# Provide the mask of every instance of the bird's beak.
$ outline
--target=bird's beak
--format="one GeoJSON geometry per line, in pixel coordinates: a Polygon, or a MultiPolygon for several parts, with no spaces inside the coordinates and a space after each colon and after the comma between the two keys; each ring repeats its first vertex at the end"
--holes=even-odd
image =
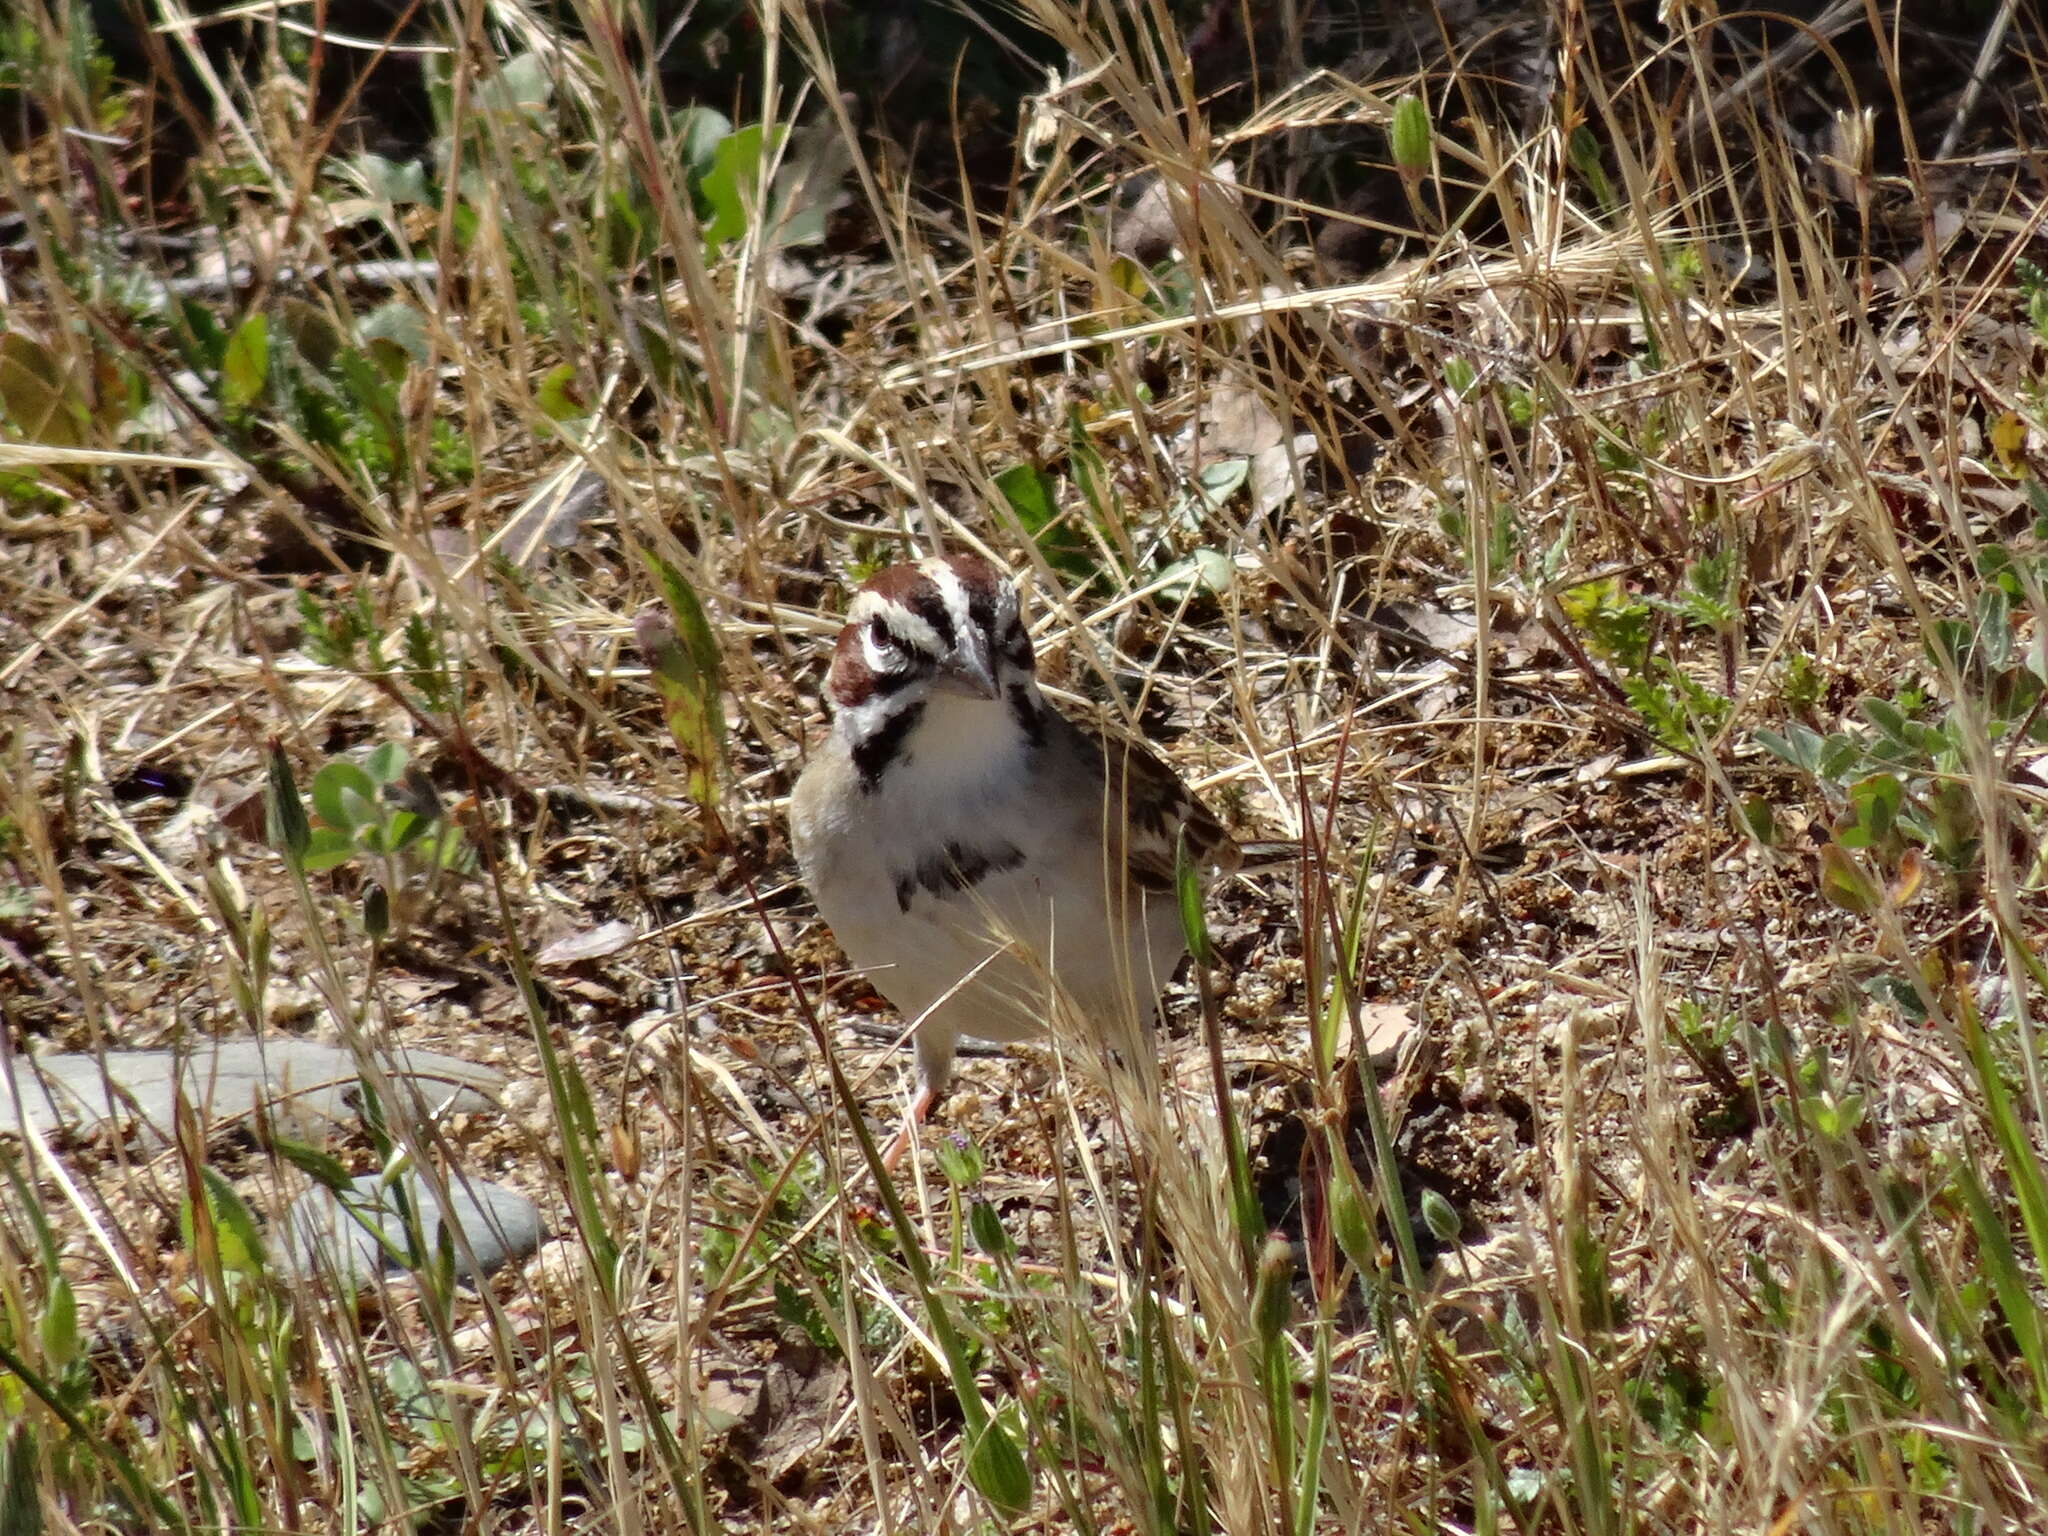
{"type": "Polygon", "coordinates": [[[986,637],[977,629],[968,629],[962,634],[945,670],[945,676],[967,694],[992,701],[1001,698],[986,637]]]}

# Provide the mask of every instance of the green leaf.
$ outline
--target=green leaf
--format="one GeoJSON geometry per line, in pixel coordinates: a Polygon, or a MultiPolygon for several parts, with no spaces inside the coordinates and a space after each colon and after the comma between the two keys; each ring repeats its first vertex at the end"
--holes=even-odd
{"type": "Polygon", "coordinates": [[[1958,672],[1967,671],[1973,657],[1975,638],[1972,626],[1962,620],[1947,618],[1934,621],[1924,638],[1924,649],[1929,662],[1935,669],[1944,671],[1951,666],[1958,672]]]}
{"type": "Polygon", "coordinates": [[[2011,601],[2003,588],[1993,585],[1980,592],[1976,604],[1976,630],[1983,661],[1992,670],[2003,670],[2010,664],[2012,651],[2011,601]]]}
{"type": "Polygon", "coordinates": [[[1841,839],[1846,847],[1871,847],[1890,834],[1896,824],[1899,811],[1904,799],[1904,789],[1899,779],[1889,774],[1878,774],[1864,778],[1851,786],[1849,794],[1851,809],[1856,819],[1855,831],[1860,839],[1852,843],[1845,834],[1841,839]]]}
{"type": "Polygon", "coordinates": [[[2035,1302],[2012,1239],[2012,1221],[2001,1208],[1994,1207],[1990,1193],[1971,1160],[1963,1159],[1956,1164],[1957,1186],[1978,1238],[1980,1267],[1989,1275],[1998,1303],[2019,1350],[2033,1373],[2037,1408],[2048,1412],[2048,1337],[2044,1337],[2041,1311],[2035,1302]]]}
{"type": "Polygon", "coordinates": [[[1588,125],[1582,124],[1573,131],[1568,143],[1568,159],[1571,166],[1590,187],[1598,204],[1604,209],[1613,207],[1617,201],[1613,185],[1605,170],[1599,141],[1588,125]]]}
{"type": "Polygon", "coordinates": [[[1738,809],[1741,826],[1756,843],[1765,848],[1776,848],[1782,840],[1782,834],[1775,817],[1774,808],[1766,798],[1758,794],[1750,794],[1741,801],[1738,809]]]}
{"type": "Polygon", "coordinates": [[[1229,589],[1235,578],[1235,565],[1229,556],[1218,550],[1204,547],[1161,569],[1157,574],[1156,597],[1164,604],[1175,606],[1194,598],[1221,594],[1229,589]]]}
{"type": "Polygon", "coordinates": [[[434,817],[405,809],[394,809],[385,826],[385,851],[395,854],[403,851],[428,833],[434,825],[434,817]]]}
{"type": "Polygon", "coordinates": [[[1211,461],[1198,470],[1188,491],[1174,505],[1168,514],[1169,519],[1193,532],[1201,533],[1210,515],[1224,506],[1247,483],[1253,460],[1243,456],[1232,456],[1211,461]]]}
{"type": "Polygon", "coordinates": [[[366,755],[363,764],[363,771],[380,787],[396,783],[403,777],[408,759],[408,755],[402,743],[393,741],[380,744],[366,755]]]}
{"type": "Polygon", "coordinates": [[[79,1341],[76,1296],[68,1280],[61,1273],[51,1276],[41,1316],[38,1320],[38,1336],[45,1362],[53,1372],[62,1371],[75,1358],[79,1341]]]}
{"type": "Polygon", "coordinates": [[[1108,272],[1108,279],[1112,287],[1132,298],[1142,302],[1151,294],[1152,286],[1149,274],[1134,260],[1128,256],[1118,255],[1112,259],[1108,272]]]}
{"type": "Polygon", "coordinates": [[[1050,475],[1027,463],[1019,463],[997,474],[993,480],[1009,507],[1023,525],[1026,532],[1034,535],[1051,524],[1058,515],[1056,482],[1050,475]]]}
{"type": "Polygon", "coordinates": [[[1825,1094],[1807,1102],[1809,1120],[1818,1134],[1831,1140],[1839,1140],[1852,1133],[1863,1118],[1863,1100],[1860,1095],[1850,1094],[1839,1096],[1825,1094]]]}
{"type": "Polygon", "coordinates": [[[550,420],[561,422],[576,420],[591,415],[591,406],[578,386],[577,369],[573,363],[564,362],[556,365],[543,375],[536,389],[536,404],[550,420]]]}
{"type": "Polygon", "coordinates": [[[46,1480],[32,1422],[22,1417],[12,1426],[0,1460],[0,1531],[7,1536],[40,1536],[44,1530],[42,1489],[46,1480]]]}
{"type": "Polygon", "coordinates": [[[0,334],[0,416],[12,420],[23,441],[58,447],[78,447],[83,441],[83,404],[63,365],[49,347],[19,329],[0,334]]]}
{"type": "Polygon", "coordinates": [[[476,82],[472,98],[475,110],[481,113],[526,120],[538,126],[553,97],[553,80],[548,60],[536,53],[526,52],[507,59],[493,75],[476,82]]]}
{"type": "MultiPolygon", "coordinates": [[[[1984,1114],[1999,1143],[2011,1189],[2031,1251],[2031,1268],[2037,1276],[2048,1259],[2048,1166],[2044,1166],[2037,1127],[2014,1100],[1968,988],[1963,987],[1959,1002],[1959,1028],[1984,1104],[1984,1114]]],[[[2028,966],[2038,987],[2044,980],[2039,965],[2028,956],[2028,966]]]]}
{"type": "Polygon", "coordinates": [[[353,1189],[353,1179],[345,1166],[336,1157],[313,1145],[284,1137],[274,1137],[269,1148],[332,1192],[340,1192],[353,1189]]]}
{"type": "Polygon", "coordinates": [[[202,373],[218,370],[225,352],[227,337],[214,314],[200,300],[187,298],[179,302],[171,319],[173,332],[181,344],[180,349],[189,366],[202,373]]]}
{"type": "Polygon", "coordinates": [[[336,356],[334,370],[344,401],[353,413],[345,442],[355,457],[369,464],[400,465],[405,449],[394,382],[388,368],[353,347],[336,356]]]}
{"type": "Polygon", "coordinates": [[[1823,739],[1818,733],[1803,725],[1792,723],[1782,735],[1768,729],[1759,729],[1754,734],[1754,741],[1782,760],[1809,773],[1818,774],[1823,739]]]}
{"type": "Polygon", "coordinates": [[[1739,607],[1732,597],[1735,590],[1734,553],[1731,548],[1698,560],[1688,567],[1677,608],[1692,626],[1717,631],[1731,627],[1740,616],[1739,607]]]}
{"type": "Polygon", "coordinates": [[[845,158],[842,144],[828,127],[802,132],[780,163],[767,202],[770,224],[767,232],[778,249],[819,244],[825,237],[832,211],[850,164],[845,158]]]}
{"type": "Polygon", "coordinates": [[[653,682],[662,699],[664,719],[688,768],[688,793],[708,813],[715,811],[725,743],[722,652],[709,620],[693,588],[681,572],[650,550],[643,557],[661,590],[667,613],[649,609],[635,620],[636,641],[649,666],[653,682]]]}
{"type": "Polygon", "coordinates": [[[969,1232],[978,1249],[991,1258],[1001,1261],[1015,1258],[1015,1245],[994,1206],[987,1201],[977,1200],[972,1203],[969,1210],[969,1232]]]}
{"type": "MultiPolygon", "coordinates": [[[[229,1180],[211,1165],[201,1165],[199,1172],[206,1213],[204,1225],[213,1238],[223,1272],[254,1275],[264,1268],[264,1247],[254,1217],[229,1180]]],[[[189,1198],[181,1205],[180,1226],[184,1247],[194,1249],[198,1246],[202,1225],[189,1198]]]]}
{"type": "Polygon", "coordinates": [[[1199,966],[1210,966],[1213,961],[1206,925],[1200,869],[1188,855],[1185,828],[1176,835],[1175,860],[1175,889],[1182,930],[1190,954],[1199,966]]]}
{"type": "Polygon", "coordinates": [[[406,362],[425,367],[432,357],[432,346],[425,315],[417,306],[405,301],[391,301],[380,306],[364,317],[358,327],[358,334],[376,361],[384,362],[378,355],[378,344],[386,343],[398,349],[400,369],[396,379],[403,379],[403,366],[406,362]]]}
{"type": "Polygon", "coordinates": [[[1652,610],[1648,604],[1628,594],[1619,577],[1612,576],[1577,585],[1560,594],[1559,605],[1569,621],[1586,632],[1593,649],[1601,658],[1617,664],[1630,673],[1639,673],[1647,666],[1652,610]]]}
{"type": "Polygon", "coordinates": [[[229,337],[221,363],[221,396],[223,405],[230,410],[246,409],[261,396],[268,375],[269,353],[266,316],[257,312],[245,318],[229,337]]]}
{"type": "Polygon", "coordinates": [[[701,178],[697,189],[710,211],[702,227],[707,246],[714,250],[744,235],[761,204],[760,190],[764,165],[779,147],[786,130],[778,126],[771,135],[761,123],[733,131],[717,144],[710,167],[701,178]]]}
{"type": "Polygon", "coordinates": [[[1098,573],[1096,553],[1089,539],[1062,517],[1057,502],[1057,481],[1049,474],[1028,463],[1018,463],[995,475],[994,483],[1025,534],[1032,539],[1049,564],[1071,578],[1086,582],[1098,573]]]}
{"type": "Polygon", "coordinates": [[[1015,1441],[1001,1420],[992,1417],[970,1444],[966,1469],[969,1483],[1001,1513],[1014,1519],[1027,1512],[1031,1501],[1032,1481],[1028,1467],[1015,1441]]]}
{"type": "Polygon", "coordinates": [[[413,160],[395,161],[373,153],[363,153],[348,162],[356,177],[371,197],[395,205],[430,203],[434,200],[424,164],[413,160]]]}
{"type": "Polygon", "coordinates": [[[1910,744],[1907,732],[1908,720],[1904,713],[1891,701],[1873,696],[1863,699],[1860,706],[1862,713],[1886,739],[1902,745],[1910,744]]]}
{"type": "Polygon", "coordinates": [[[1840,784],[1857,771],[1863,760],[1863,754],[1856,739],[1845,733],[1836,732],[1821,740],[1816,771],[1819,777],[1831,783],[1840,784]]]}
{"type": "Polygon", "coordinates": [[[611,268],[623,271],[636,267],[652,250],[656,232],[643,203],[624,188],[613,193],[606,203],[597,244],[604,254],[605,263],[611,268]]]}
{"type": "Polygon", "coordinates": [[[311,830],[293,778],[289,760],[280,742],[273,737],[269,746],[266,785],[266,831],[268,841],[292,862],[302,864],[311,836],[311,830]]]}
{"type": "Polygon", "coordinates": [[[312,800],[315,813],[328,827],[351,833],[376,825],[384,819],[376,781],[359,765],[342,759],[325,764],[317,774],[312,787],[312,800]]]}
{"type": "Polygon", "coordinates": [[[307,845],[298,863],[307,873],[318,873],[337,868],[353,859],[359,850],[349,834],[328,826],[322,826],[311,830],[307,845]]]}
{"type": "Polygon", "coordinates": [[[287,298],[282,301],[277,313],[282,337],[306,364],[323,373],[330,370],[344,343],[342,331],[324,311],[303,299],[287,298]]]}
{"type": "Polygon", "coordinates": [[[652,609],[636,622],[636,641],[649,666],[651,677],[662,699],[664,720],[689,769],[688,790],[693,801],[708,807],[715,798],[719,723],[715,688],[710,687],[665,619],[652,609]]]}
{"type": "Polygon", "coordinates": [[[1109,526],[1116,513],[1116,497],[1102,456],[1089,437],[1078,406],[1072,406],[1068,413],[1068,464],[1069,472],[1098,525],[1109,526]]]}
{"type": "Polygon", "coordinates": [[[694,185],[712,168],[718,145],[733,133],[733,125],[725,115],[713,108],[702,106],[687,106],[675,112],[670,119],[672,141],[686,177],[694,185]]]}
{"type": "Polygon", "coordinates": [[[957,1189],[969,1189],[978,1184],[983,1176],[984,1163],[979,1149],[964,1138],[950,1137],[940,1141],[935,1149],[936,1158],[941,1172],[951,1186],[957,1189]]]}
{"type": "Polygon", "coordinates": [[[1851,853],[1834,841],[1822,846],[1820,854],[1820,872],[1822,895],[1838,908],[1856,915],[1867,915],[1876,910],[1882,898],[1882,890],[1851,853]]]}
{"type": "Polygon", "coordinates": [[[660,588],[664,601],[697,672],[716,686],[723,686],[722,651],[715,632],[694,588],[678,569],[651,552],[646,555],[646,561],[660,588]]]}
{"type": "Polygon", "coordinates": [[[371,336],[367,342],[362,342],[362,354],[371,360],[371,365],[392,383],[406,383],[406,374],[412,367],[412,356],[408,356],[405,346],[390,336],[371,336]]]}
{"type": "Polygon", "coordinates": [[[1494,506],[1488,546],[1489,569],[1497,575],[1513,570],[1520,543],[1521,531],[1511,503],[1501,502],[1494,506]]]}

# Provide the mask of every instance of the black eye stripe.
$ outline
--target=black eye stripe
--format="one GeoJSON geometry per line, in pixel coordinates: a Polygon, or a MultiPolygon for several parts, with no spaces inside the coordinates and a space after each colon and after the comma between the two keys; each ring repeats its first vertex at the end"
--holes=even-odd
{"type": "Polygon", "coordinates": [[[977,584],[968,588],[968,609],[971,622],[985,634],[994,633],[996,626],[994,595],[984,586],[977,584]]]}
{"type": "Polygon", "coordinates": [[[942,647],[949,650],[957,645],[957,632],[953,618],[935,584],[927,582],[912,594],[906,605],[912,613],[930,626],[942,647]]]}

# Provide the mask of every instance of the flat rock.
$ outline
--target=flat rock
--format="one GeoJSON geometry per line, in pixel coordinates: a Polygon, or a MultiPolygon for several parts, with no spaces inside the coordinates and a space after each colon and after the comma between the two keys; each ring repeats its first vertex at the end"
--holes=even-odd
{"type": "MultiPolygon", "coordinates": [[[[44,1133],[131,1122],[145,1141],[165,1143],[173,1136],[175,1107],[180,1097],[194,1106],[208,1125],[247,1119],[264,1105],[289,1136],[317,1142],[358,1122],[361,1069],[347,1048],[293,1037],[208,1041],[187,1051],[143,1050],[16,1056],[0,1065],[0,1133],[26,1123],[44,1133]]],[[[435,1052],[393,1050],[376,1054],[385,1071],[413,1085],[429,1109],[488,1109],[504,1079],[494,1069],[435,1052]]]]}
{"type": "Polygon", "coordinates": [[[307,1191],[290,1205],[280,1226],[285,1262],[300,1273],[329,1273],[359,1291],[384,1276],[431,1263],[438,1253],[444,1227],[449,1229],[456,1272],[471,1282],[535,1251],[546,1234],[539,1207],[521,1193],[473,1176],[451,1175],[448,1180],[449,1206],[446,1210],[416,1170],[401,1173],[395,1187],[378,1174],[360,1175],[341,1195],[321,1184],[307,1191]],[[408,1235],[397,1187],[416,1214],[425,1249],[407,1264],[408,1235]]]}

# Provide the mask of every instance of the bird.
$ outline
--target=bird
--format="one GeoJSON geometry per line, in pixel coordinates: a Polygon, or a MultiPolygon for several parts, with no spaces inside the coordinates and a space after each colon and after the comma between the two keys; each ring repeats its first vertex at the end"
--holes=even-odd
{"type": "Polygon", "coordinates": [[[833,725],[795,783],[788,818],[795,861],[819,913],[850,960],[914,1028],[919,1093],[882,1162],[891,1170],[948,1085],[961,1036],[1006,1043],[1049,1030],[1050,977],[1081,1020],[1114,1049],[1151,1039],[1161,994],[1187,950],[1176,892],[1177,849],[1207,878],[1235,867],[1239,849],[1223,825],[1158,757],[1134,743],[1108,745],[1055,710],[1042,693],[1017,587],[994,562],[958,551],[885,568],[858,587],[834,644],[825,686],[833,725]]]}

